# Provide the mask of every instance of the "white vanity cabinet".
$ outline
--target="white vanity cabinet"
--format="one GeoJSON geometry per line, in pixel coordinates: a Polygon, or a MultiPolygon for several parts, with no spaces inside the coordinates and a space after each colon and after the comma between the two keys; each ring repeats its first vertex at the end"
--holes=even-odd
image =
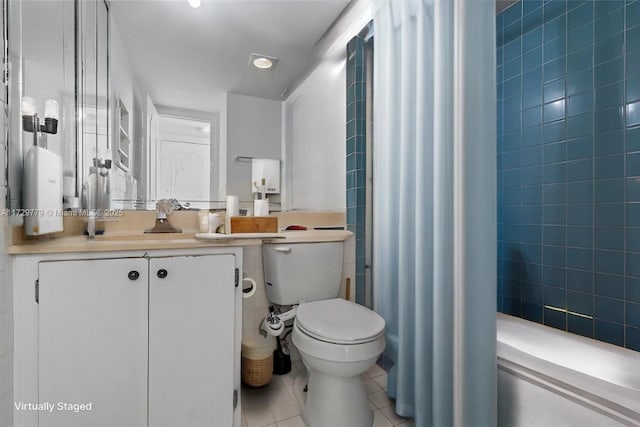
{"type": "Polygon", "coordinates": [[[230,321],[234,316],[235,266],[234,257],[230,255],[217,255],[191,258],[150,259],[149,320],[149,426],[158,427],[186,426],[190,427],[233,426],[234,386],[233,382],[234,350],[234,329],[230,321]]]}
{"type": "Polygon", "coordinates": [[[241,274],[242,256],[239,248],[204,248],[191,250],[83,254],[31,255],[14,257],[15,343],[15,402],[40,404],[40,410],[15,409],[15,427],[177,427],[224,427],[239,426],[240,414],[238,402],[241,287],[235,285],[241,274]]]}
{"type": "Polygon", "coordinates": [[[112,259],[108,260],[94,260],[41,262],[38,267],[39,276],[38,339],[38,377],[39,403],[47,403],[56,406],[60,403],[91,404],[91,410],[79,412],[62,411],[57,407],[39,412],[39,426],[91,426],[102,427],[121,425],[146,426],[147,386],[148,268],[146,259],[112,259]],[[138,272],[139,280],[132,281],[127,278],[128,272],[138,272]]]}

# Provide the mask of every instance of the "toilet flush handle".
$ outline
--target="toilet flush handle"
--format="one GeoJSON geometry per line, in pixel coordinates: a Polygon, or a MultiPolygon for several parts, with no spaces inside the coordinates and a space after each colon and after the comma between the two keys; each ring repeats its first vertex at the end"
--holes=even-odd
{"type": "Polygon", "coordinates": [[[289,247],[279,246],[281,247],[277,247],[274,249],[278,252],[285,253],[289,253],[293,250],[289,247]]]}

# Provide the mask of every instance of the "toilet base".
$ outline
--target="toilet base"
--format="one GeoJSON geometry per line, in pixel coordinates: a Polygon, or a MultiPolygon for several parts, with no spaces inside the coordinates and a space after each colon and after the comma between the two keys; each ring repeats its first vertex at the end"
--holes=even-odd
{"type": "Polygon", "coordinates": [[[366,390],[361,375],[350,377],[336,377],[323,374],[312,368],[309,371],[308,389],[305,406],[302,415],[307,427],[371,427],[373,422],[373,415],[368,403],[366,390]]]}

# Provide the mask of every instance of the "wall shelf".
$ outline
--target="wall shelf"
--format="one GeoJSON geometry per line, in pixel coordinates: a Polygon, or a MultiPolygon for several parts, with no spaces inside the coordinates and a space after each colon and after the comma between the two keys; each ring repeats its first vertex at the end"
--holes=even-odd
{"type": "Polygon", "coordinates": [[[119,98],[118,103],[118,118],[119,128],[118,137],[116,141],[117,145],[116,156],[116,165],[125,171],[129,171],[131,166],[131,141],[129,136],[130,134],[130,114],[123,101],[119,98]]]}

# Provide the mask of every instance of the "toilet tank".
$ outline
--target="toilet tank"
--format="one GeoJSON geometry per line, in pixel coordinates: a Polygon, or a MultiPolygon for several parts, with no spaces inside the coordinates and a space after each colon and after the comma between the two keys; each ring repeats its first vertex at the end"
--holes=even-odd
{"type": "Polygon", "coordinates": [[[324,300],[338,297],[341,283],[343,259],[343,242],[324,242],[320,243],[295,243],[291,244],[279,243],[263,243],[263,260],[267,297],[270,302],[279,305],[291,305],[306,301],[324,300]]]}

